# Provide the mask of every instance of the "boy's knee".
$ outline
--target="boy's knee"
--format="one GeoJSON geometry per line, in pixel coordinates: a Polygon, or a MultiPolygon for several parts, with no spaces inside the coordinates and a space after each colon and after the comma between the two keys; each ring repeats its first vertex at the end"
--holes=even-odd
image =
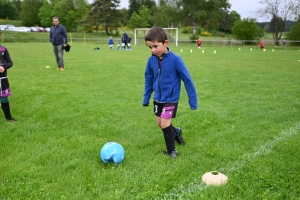
{"type": "Polygon", "coordinates": [[[160,126],[161,129],[164,129],[170,126],[170,124],[168,123],[162,123],[160,126]]]}

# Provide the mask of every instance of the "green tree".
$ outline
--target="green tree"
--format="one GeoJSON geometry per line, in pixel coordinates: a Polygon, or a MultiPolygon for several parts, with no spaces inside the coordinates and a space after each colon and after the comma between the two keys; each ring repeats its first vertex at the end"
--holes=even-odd
{"type": "Polygon", "coordinates": [[[128,23],[128,27],[133,28],[138,28],[140,24],[141,20],[142,21],[139,15],[135,12],[131,15],[129,22],[128,23]]]}
{"type": "Polygon", "coordinates": [[[263,27],[263,31],[266,33],[269,33],[270,28],[269,27],[269,23],[265,24],[265,26],[263,27]]]}
{"type": "Polygon", "coordinates": [[[52,15],[55,16],[59,17],[59,21],[62,25],[66,26],[65,27],[68,31],[73,30],[74,30],[76,22],[71,20],[68,20],[68,17],[67,17],[70,11],[71,12],[75,9],[75,5],[73,0],[61,0],[55,3],[52,11],[52,15]]]}
{"type": "Polygon", "coordinates": [[[45,27],[49,27],[52,26],[52,17],[55,17],[52,15],[53,5],[53,4],[48,2],[48,0],[44,0],[42,5],[39,11],[38,17],[39,17],[41,25],[45,27]]]}
{"type": "Polygon", "coordinates": [[[131,17],[134,12],[138,12],[138,11],[140,7],[142,2],[140,1],[142,0],[129,0],[129,8],[128,12],[129,18],[131,17]]]}
{"type": "Polygon", "coordinates": [[[262,37],[263,37],[263,32],[262,28],[258,26],[255,19],[250,18],[246,18],[241,21],[236,22],[233,27],[232,32],[234,38],[238,40],[257,40],[262,37]]]}
{"type": "Polygon", "coordinates": [[[271,18],[271,22],[269,22],[274,24],[269,27],[274,30],[273,35],[273,39],[275,44],[278,44],[278,42],[281,38],[286,22],[288,19],[292,19],[294,15],[293,16],[294,9],[296,5],[296,1],[294,0],[260,0],[259,3],[260,3],[262,7],[257,10],[257,12],[258,16],[263,17],[271,18]],[[279,28],[283,26],[283,29],[279,28]]]}
{"type": "Polygon", "coordinates": [[[129,11],[129,10],[125,8],[122,8],[119,12],[121,13],[119,14],[123,17],[120,18],[120,22],[122,26],[124,26],[128,24],[129,18],[129,13],[128,15],[129,11]]]}
{"type": "Polygon", "coordinates": [[[120,24],[120,18],[122,17],[120,11],[116,8],[120,6],[119,5],[120,1],[118,0],[96,0],[92,3],[92,7],[90,12],[89,13],[89,20],[91,25],[101,26],[99,25],[105,26],[105,30],[107,35],[111,34],[113,30],[117,30],[117,28],[120,24]]]}
{"type": "Polygon", "coordinates": [[[183,0],[177,3],[177,7],[180,11],[179,15],[180,15],[184,22],[187,27],[187,25],[192,26],[200,26],[208,30],[214,29],[218,29],[220,24],[220,20],[225,17],[224,16],[224,12],[231,8],[228,0],[217,0],[219,1],[212,0],[206,1],[208,0],[201,0],[197,1],[193,0],[183,0]]]}
{"type": "Polygon", "coordinates": [[[224,32],[228,32],[231,33],[232,31],[233,22],[232,24],[233,19],[232,21],[231,16],[232,15],[230,15],[228,10],[222,10],[219,12],[223,12],[223,18],[220,19],[219,24],[219,30],[224,32]]]}
{"type": "Polygon", "coordinates": [[[42,25],[47,27],[52,25],[52,19],[54,16],[59,17],[59,20],[61,24],[65,26],[67,30],[69,30],[76,31],[78,25],[83,23],[87,16],[87,13],[90,8],[88,3],[84,0],[75,0],[77,1],[69,0],[53,0],[49,2],[48,0],[44,0],[42,6],[38,15],[41,23],[42,25]]]}
{"type": "Polygon", "coordinates": [[[285,22],[282,18],[275,15],[274,15],[272,19],[269,24],[269,28],[268,32],[272,33],[272,35],[276,45],[280,44],[279,43],[280,38],[281,39],[283,31],[285,26],[285,22]]]}
{"type": "Polygon", "coordinates": [[[27,26],[31,26],[36,25],[41,26],[40,21],[38,17],[39,9],[40,9],[42,5],[42,1],[40,0],[23,0],[21,4],[21,8],[20,17],[23,25],[27,26]]]}
{"type": "Polygon", "coordinates": [[[286,38],[290,40],[300,40],[300,15],[299,15],[298,19],[295,24],[291,26],[290,30],[287,34],[286,32],[286,38]]]}
{"type": "Polygon", "coordinates": [[[233,10],[234,11],[231,11],[229,15],[231,16],[231,21],[233,25],[235,22],[241,21],[241,16],[238,12],[233,10]]]}
{"type": "Polygon", "coordinates": [[[129,0],[129,9],[128,14],[130,18],[131,16],[135,11],[136,13],[141,9],[139,8],[143,5],[149,8],[150,9],[154,9],[152,8],[156,6],[156,4],[154,0],[129,0]]]}
{"type": "Polygon", "coordinates": [[[78,24],[82,24],[87,18],[87,15],[89,9],[90,11],[90,7],[85,0],[75,0],[77,1],[69,0],[64,0],[64,4],[62,4],[62,6],[57,9],[57,6],[54,7],[53,14],[57,15],[56,16],[62,15],[62,21],[67,30],[77,31],[77,26],[78,24]],[[63,10],[64,10],[66,11],[63,16],[62,14],[63,10]]]}
{"type": "Polygon", "coordinates": [[[12,3],[11,1],[7,0],[0,0],[0,18],[4,19],[8,18],[8,19],[12,20],[16,19],[16,9],[12,3]]]}
{"type": "Polygon", "coordinates": [[[21,0],[13,0],[11,1],[16,10],[16,19],[20,19],[21,5],[21,0]]]}
{"type": "Polygon", "coordinates": [[[235,22],[241,21],[241,17],[240,14],[235,11],[228,12],[230,11],[223,9],[221,9],[220,12],[223,12],[223,17],[220,19],[219,24],[220,24],[219,29],[221,31],[227,32],[231,33],[232,32],[232,28],[235,22]]]}
{"type": "Polygon", "coordinates": [[[179,12],[174,2],[166,0],[160,0],[158,6],[153,9],[152,8],[153,13],[152,18],[153,23],[155,26],[166,27],[172,27],[177,26],[179,25],[180,17],[178,16],[179,12]]]}
{"type": "Polygon", "coordinates": [[[142,28],[149,27],[150,25],[149,19],[151,14],[151,10],[146,7],[147,6],[142,5],[140,8],[138,15],[136,12],[133,13],[129,21],[129,25],[128,26],[132,28],[142,28]]]}

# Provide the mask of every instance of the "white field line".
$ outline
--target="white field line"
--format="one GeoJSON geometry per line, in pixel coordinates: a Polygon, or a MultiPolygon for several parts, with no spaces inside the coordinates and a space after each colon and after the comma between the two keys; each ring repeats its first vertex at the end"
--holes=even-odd
{"type": "MultiPolygon", "coordinates": [[[[293,136],[298,134],[300,131],[300,122],[294,127],[292,127],[285,131],[283,131],[277,136],[273,139],[268,141],[263,145],[254,149],[255,150],[251,153],[246,153],[243,155],[231,166],[219,169],[218,171],[227,175],[231,172],[240,170],[247,163],[251,162],[258,157],[262,155],[264,155],[270,153],[276,145],[285,140],[293,136]]],[[[170,192],[169,194],[163,194],[165,195],[161,198],[153,198],[156,199],[162,199],[166,200],[177,199],[184,199],[186,200],[191,198],[189,198],[191,194],[196,194],[205,189],[209,187],[202,182],[198,179],[186,186],[181,185],[179,188],[173,188],[170,192]]]]}

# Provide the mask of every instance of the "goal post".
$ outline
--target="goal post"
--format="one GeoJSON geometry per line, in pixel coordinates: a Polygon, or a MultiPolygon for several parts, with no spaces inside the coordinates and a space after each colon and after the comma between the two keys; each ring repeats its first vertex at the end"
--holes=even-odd
{"type": "MultiPolygon", "coordinates": [[[[178,28],[163,28],[166,32],[168,36],[168,32],[169,33],[168,40],[171,41],[175,40],[175,44],[177,48],[178,44],[178,28]],[[170,38],[170,34],[169,31],[173,31],[171,30],[175,31],[175,39],[171,37],[170,38]]],[[[137,33],[140,31],[148,31],[152,28],[137,28],[135,29],[134,30],[134,37],[135,45],[137,45],[137,33]]]]}

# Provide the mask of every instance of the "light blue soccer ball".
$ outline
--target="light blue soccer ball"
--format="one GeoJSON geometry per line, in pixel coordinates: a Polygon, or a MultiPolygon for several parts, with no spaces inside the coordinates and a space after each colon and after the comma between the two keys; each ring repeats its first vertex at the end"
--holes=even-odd
{"type": "Polygon", "coordinates": [[[119,143],[113,142],[108,142],[101,148],[100,152],[100,156],[101,160],[105,163],[113,163],[118,164],[122,162],[124,160],[125,154],[124,148],[119,143]]]}

